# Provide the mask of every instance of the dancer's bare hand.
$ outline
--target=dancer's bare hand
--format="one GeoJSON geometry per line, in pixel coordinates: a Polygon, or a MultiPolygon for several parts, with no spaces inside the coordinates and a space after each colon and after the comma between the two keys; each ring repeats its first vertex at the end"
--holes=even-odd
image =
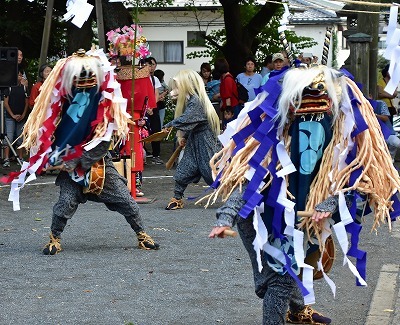
{"type": "Polygon", "coordinates": [[[219,227],[213,227],[208,237],[211,238],[219,237],[221,238],[225,238],[224,231],[226,230],[230,230],[231,228],[227,226],[223,226],[219,227]]]}
{"type": "Polygon", "coordinates": [[[185,147],[186,145],[186,138],[185,138],[181,137],[183,138],[178,138],[178,142],[179,146],[185,147]]]}
{"type": "Polygon", "coordinates": [[[314,212],[312,216],[312,220],[313,220],[318,223],[319,222],[320,222],[326,218],[330,217],[331,215],[331,213],[329,212],[323,212],[315,211],[314,209],[314,212]]]}

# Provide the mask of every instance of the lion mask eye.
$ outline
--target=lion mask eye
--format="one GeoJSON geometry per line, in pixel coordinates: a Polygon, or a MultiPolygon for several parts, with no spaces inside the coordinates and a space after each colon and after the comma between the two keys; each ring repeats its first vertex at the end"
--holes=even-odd
{"type": "Polygon", "coordinates": [[[321,91],[325,91],[326,89],[326,84],[322,82],[321,82],[317,84],[316,87],[317,89],[321,91]]]}
{"type": "Polygon", "coordinates": [[[313,81],[310,85],[309,88],[316,90],[317,90],[321,93],[322,92],[326,92],[327,90],[327,88],[326,83],[324,79],[324,75],[323,74],[319,74],[316,78],[315,77],[313,81]]]}
{"type": "Polygon", "coordinates": [[[322,81],[317,81],[319,82],[314,82],[310,85],[309,89],[310,88],[314,90],[318,90],[320,92],[325,92],[327,90],[326,85],[326,83],[322,81]]]}

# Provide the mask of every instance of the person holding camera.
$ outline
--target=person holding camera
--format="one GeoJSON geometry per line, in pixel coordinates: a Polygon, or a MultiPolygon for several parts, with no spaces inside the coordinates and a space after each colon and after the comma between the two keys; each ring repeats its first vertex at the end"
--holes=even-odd
{"type": "MultiPolygon", "coordinates": [[[[11,143],[16,139],[20,137],[26,118],[28,114],[28,97],[27,90],[26,86],[22,84],[23,74],[23,70],[19,67],[18,74],[18,82],[17,86],[13,86],[9,88],[9,94],[4,98],[5,118],[5,125],[6,133],[7,137],[11,143]]],[[[11,147],[7,146],[4,151],[4,156],[3,167],[10,167],[10,148],[11,147]]],[[[23,162],[23,149],[19,148],[17,151],[19,160],[23,162]]],[[[18,146],[22,143],[22,139],[18,139],[16,145],[18,146]]]]}

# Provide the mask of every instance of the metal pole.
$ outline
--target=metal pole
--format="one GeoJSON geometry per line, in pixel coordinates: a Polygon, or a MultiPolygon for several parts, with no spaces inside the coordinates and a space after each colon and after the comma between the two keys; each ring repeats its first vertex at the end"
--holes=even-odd
{"type": "Polygon", "coordinates": [[[47,4],[45,20],[42,39],[42,40],[39,63],[39,67],[47,61],[48,47],[51,28],[51,24],[52,14],[53,12],[54,0],[47,0],[47,4]]]}
{"type": "Polygon", "coordinates": [[[106,44],[105,42],[104,23],[103,13],[102,4],[102,0],[96,0],[95,3],[96,8],[97,26],[98,30],[99,46],[101,48],[106,52],[106,47],[105,49],[106,44]]]}

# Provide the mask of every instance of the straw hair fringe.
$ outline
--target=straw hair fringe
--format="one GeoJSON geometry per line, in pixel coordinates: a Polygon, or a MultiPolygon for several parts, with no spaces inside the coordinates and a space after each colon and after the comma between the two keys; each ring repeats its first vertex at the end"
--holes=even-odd
{"type": "MultiPolygon", "coordinates": [[[[66,58],[58,61],[48,77],[41,87],[40,93],[35,101],[35,105],[24,126],[22,133],[23,141],[20,147],[24,147],[28,150],[37,145],[38,136],[40,136],[39,131],[45,121],[49,117],[48,113],[57,83],[63,83],[64,86],[67,86],[67,81],[63,76],[61,79],[61,71],[70,58],[66,58]]],[[[110,107],[104,108],[111,110],[110,114],[113,118],[113,121],[117,127],[116,133],[118,141],[128,136],[129,132],[127,125],[129,123],[133,123],[123,111],[119,102],[120,101],[112,101],[110,107]]],[[[77,66],[75,63],[73,71],[80,71],[82,62],[95,62],[90,65],[93,69],[97,68],[99,70],[96,75],[96,78],[102,77],[103,74],[99,72],[100,68],[99,63],[91,58],[85,61],[80,58],[73,58],[71,61],[77,60],[77,66]]],[[[106,132],[109,122],[104,113],[104,120],[95,127],[93,139],[95,139],[103,136],[106,132]]],[[[54,123],[59,123],[60,115],[54,123]]],[[[59,90],[61,92],[64,88],[61,86],[59,90]]],[[[69,74],[70,78],[73,79],[73,75],[69,74]]],[[[72,84],[68,84],[68,87],[72,87],[72,84]]]]}
{"type": "Polygon", "coordinates": [[[35,101],[34,107],[29,116],[24,126],[22,133],[23,141],[20,147],[26,148],[27,150],[36,145],[38,136],[39,136],[38,131],[42,126],[44,121],[48,118],[47,113],[48,108],[51,102],[51,98],[57,82],[60,82],[59,77],[60,73],[68,59],[67,57],[63,59],[59,60],[55,66],[52,70],[45,82],[42,84],[40,92],[38,96],[35,101]]]}
{"type": "MultiPolygon", "coordinates": [[[[206,207],[215,203],[219,196],[222,201],[226,201],[234,190],[238,187],[241,189],[243,184],[246,180],[245,175],[250,168],[249,161],[255,152],[260,147],[260,142],[249,136],[245,141],[245,146],[241,149],[232,157],[232,153],[236,146],[235,142],[231,139],[227,145],[220,151],[215,154],[210,160],[210,164],[213,176],[215,179],[219,172],[223,172],[220,178],[221,183],[215,191],[199,200],[198,203],[207,199],[206,207]]],[[[265,167],[271,162],[271,149],[262,162],[262,166],[265,167]]],[[[246,116],[240,127],[240,130],[251,123],[250,117],[246,116]]],[[[270,174],[266,169],[266,173],[265,178],[270,174]]],[[[262,114],[261,118],[265,118],[265,114],[262,114]]]]}
{"type": "Polygon", "coordinates": [[[198,96],[207,116],[207,119],[214,134],[219,136],[220,132],[220,123],[219,118],[210,100],[209,99],[205,89],[203,81],[198,72],[188,69],[180,70],[178,74],[174,77],[171,86],[178,90],[178,95],[175,112],[175,119],[183,114],[186,104],[187,99],[187,95],[194,95],[198,96]]]}
{"type": "MultiPolygon", "coordinates": [[[[367,195],[368,204],[374,209],[374,222],[372,227],[373,231],[382,224],[387,222],[391,230],[390,212],[393,203],[390,199],[396,189],[400,191],[400,182],[398,173],[392,163],[390,155],[378,122],[369,103],[354,82],[346,77],[346,82],[361,103],[359,109],[369,128],[357,135],[357,156],[350,164],[341,170],[338,169],[338,161],[333,161],[335,146],[343,149],[347,147],[347,140],[343,138],[341,132],[345,117],[342,113],[334,122],[334,132],[333,137],[324,153],[319,172],[312,184],[306,205],[306,210],[312,211],[316,205],[332,195],[336,195],[340,192],[344,193],[351,190],[356,190],[367,195]],[[362,167],[362,172],[352,187],[348,185],[352,171],[362,167]]],[[[232,157],[232,153],[236,146],[233,139],[219,152],[214,155],[210,162],[214,178],[221,172],[220,184],[214,192],[199,201],[207,200],[206,206],[215,203],[219,196],[222,201],[226,201],[231,193],[239,186],[240,190],[245,180],[245,174],[250,168],[248,163],[253,154],[261,144],[250,136],[245,141],[245,146],[232,157]]],[[[311,218],[304,218],[299,226],[305,229],[309,236],[313,235],[320,238],[322,230],[311,218]]],[[[286,148],[289,153],[290,139],[286,125],[282,135],[287,139],[286,148]]],[[[270,150],[261,164],[266,167],[271,160],[271,152],[270,150]]],[[[247,116],[240,127],[241,129],[250,124],[251,120],[247,116]]],[[[272,179],[272,175],[267,171],[265,177],[269,176],[268,183],[264,187],[268,186],[272,179]]],[[[288,197],[293,197],[288,191],[288,197]]]]}
{"type": "MultiPolygon", "coordinates": [[[[388,223],[391,230],[391,221],[389,213],[392,211],[392,202],[390,199],[396,189],[400,191],[400,183],[398,173],[394,166],[378,122],[371,106],[365,98],[355,83],[347,78],[347,83],[355,94],[360,102],[359,109],[369,128],[357,136],[357,156],[350,164],[343,169],[339,171],[337,163],[333,166],[333,149],[338,144],[343,148],[348,145],[341,138],[339,134],[335,134],[332,142],[328,145],[327,151],[321,164],[320,170],[311,187],[307,204],[306,210],[313,210],[316,204],[321,202],[331,195],[352,190],[356,190],[367,195],[369,205],[373,208],[374,216],[374,220],[372,230],[376,230],[382,223],[388,223]],[[351,173],[361,166],[363,168],[360,176],[358,177],[353,186],[348,186],[351,173]],[[329,178],[329,174],[332,170],[332,184],[329,178]]],[[[303,220],[301,226],[306,228],[307,232],[318,234],[320,231],[317,224],[309,218],[303,220]]],[[[343,123],[343,116],[337,123],[335,130],[340,130],[339,125],[343,123]]]]}

